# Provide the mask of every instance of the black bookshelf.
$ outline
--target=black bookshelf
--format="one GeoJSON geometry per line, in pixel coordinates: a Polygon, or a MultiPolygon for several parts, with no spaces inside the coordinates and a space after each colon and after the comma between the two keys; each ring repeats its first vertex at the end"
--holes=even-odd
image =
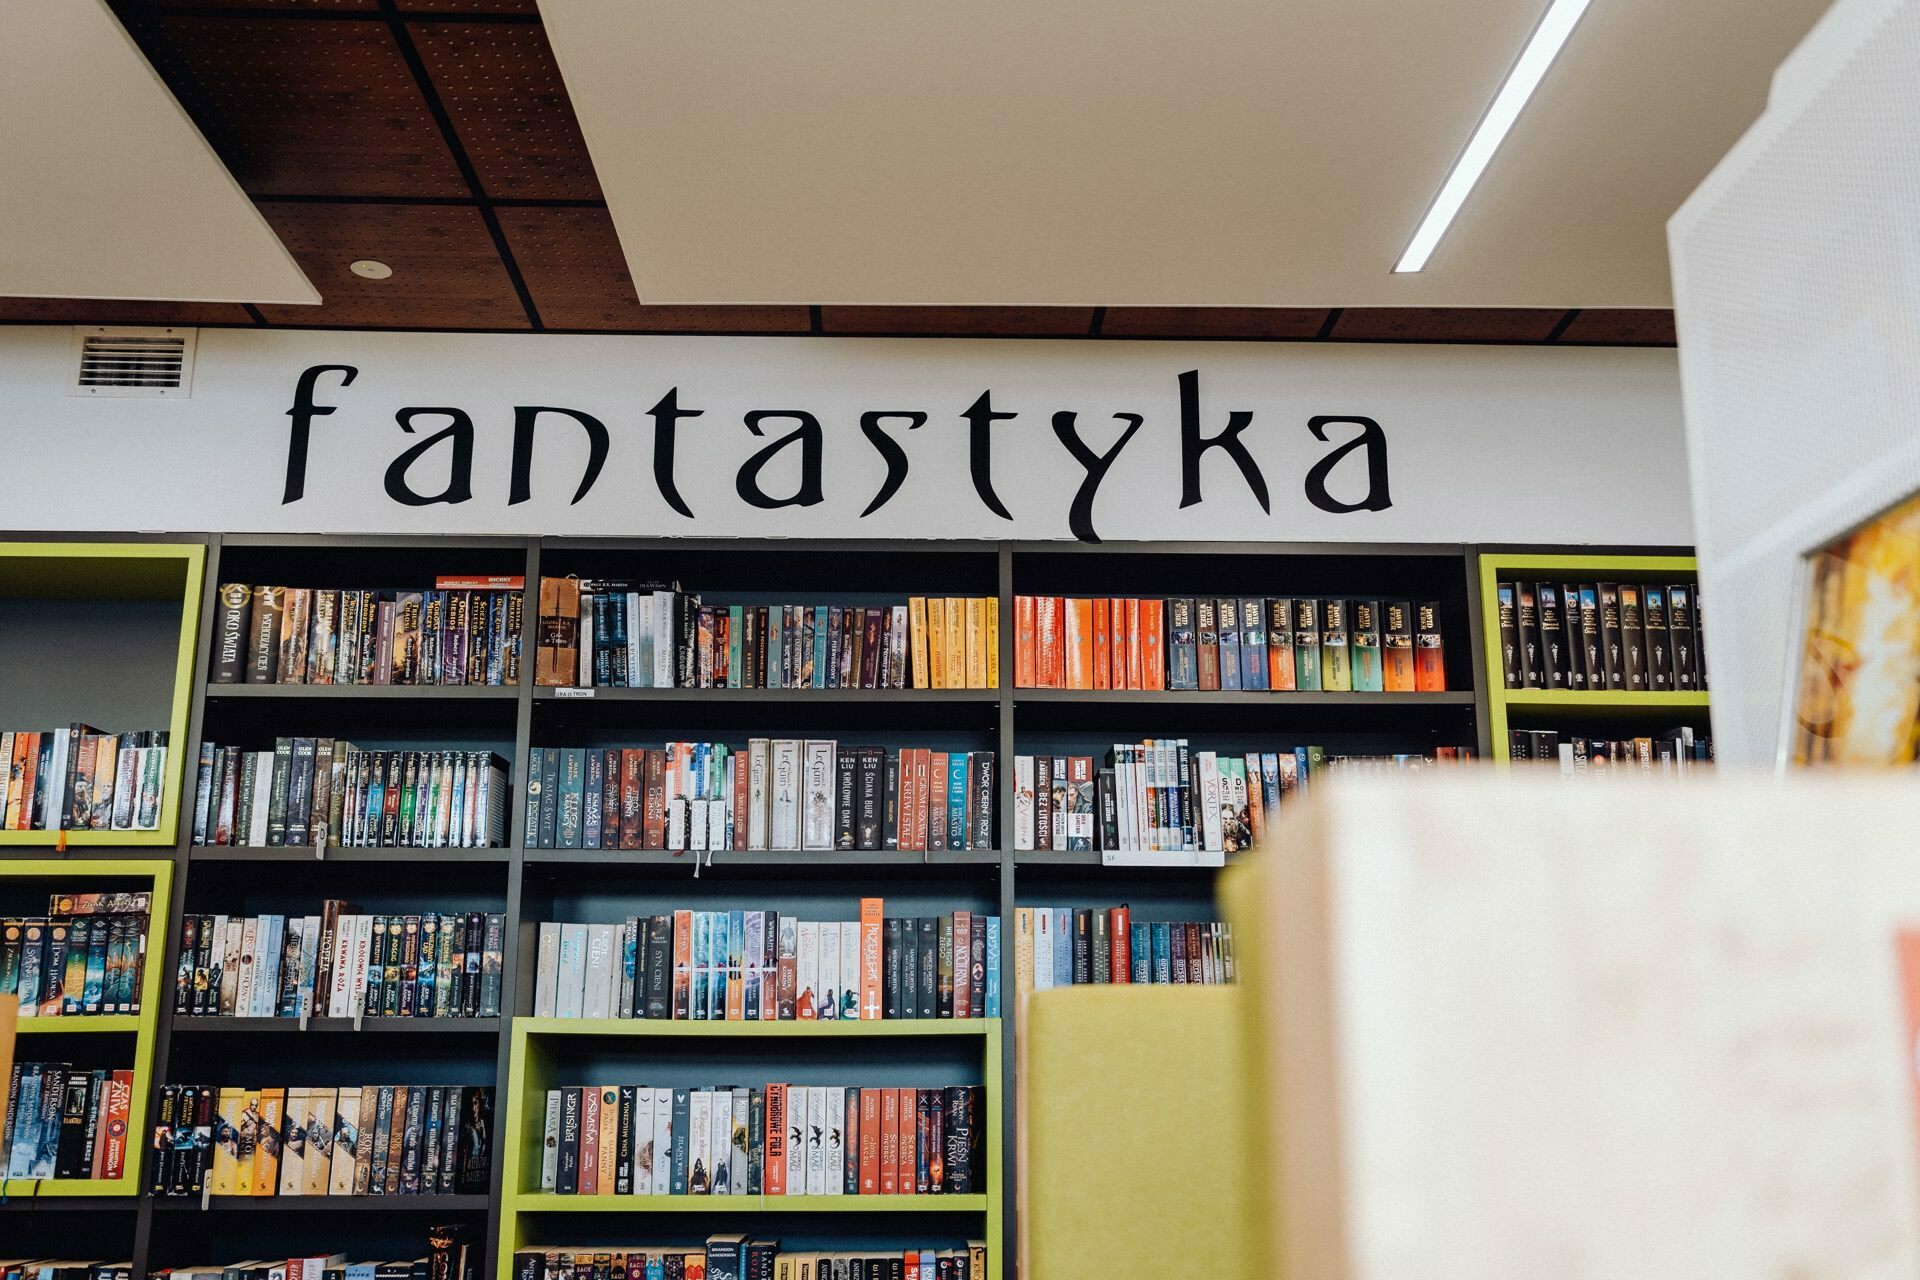
{"type": "MultiPolygon", "coordinates": [[[[497,1096],[492,1196],[258,1198],[76,1200],[0,1203],[0,1234],[42,1212],[55,1225],[77,1206],[108,1212],[100,1230],[147,1270],[219,1257],[322,1245],[348,1221],[356,1244],[374,1250],[428,1223],[468,1223],[484,1242],[486,1280],[496,1274],[512,1017],[533,1012],[533,940],[541,920],[611,919],[677,905],[748,905],[850,919],[859,896],[881,895],[910,915],[972,909],[1002,918],[1002,991],[1012,1000],[1014,907],[1131,905],[1136,921],[1212,919],[1213,869],[1102,867],[1100,855],[1012,849],[1014,755],[1065,750],[1098,757],[1116,740],[1183,735],[1201,742],[1325,743],[1331,753],[1464,746],[1487,758],[1476,554],[1465,545],[972,542],[211,535],[183,779],[189,811],[199,742],[260,742],[282,734],[346,734],[363,746],[431,744],[495,750],[510,763],[510,845],[486,850],[195,848],[187,816],[169,855],[176,867],[162,974],[176,972],[182,919],[189,912],[257,913],[339,896],[376,911],[398,893],[410,911],[442,902],[506,915],[502,1018],[477,1019],[229,1019],[160,1015],[151,1099],[165,1083],[301,1084],[492,1083],[497,1096]],[[698,861],[689,853],[524,849],[524,769],[533,746],[649,744],[670,728],[677,739],[807,736],[991,749],[997,758],[996,848],[955,852],[719,851],[698,861]],[[998,597],[1000,688],[987,690],[562,690],[532,685],[541,574],[676,579],[717,603],[803,599],[857,604],[916,595],[998,597]],[[1066,691],[1012,688],[1014,595],[1390,595],[1441,601],[1450,692],[1414,694],[1066,691]],[[514,688],[210,685],[215,590],[223,581],[322,587],[423,585],[439,572],[524,576],[522,682],[514,688]]],[[[1015,1258],[1015,1022],[1005,1017],[1001,1063],[1004,1238],[990,1241],[1011,1277],[1015,1258]]],[[[892,1071],[941,1060],[920,1038],[874,1040],[865,1060],[892,1071]]],[[[806,1229],[885,1234],[863,1214],[806,1229]]],[[[733,1227],[723,1200],[700,1216],[715,1231],[733,1227]]],[[[789,1037],[762,1050],[811,1057],[816,1050],[789,1037]]],[[[154,1115],[140,1121],[142,1157],[154,1115]]]]}

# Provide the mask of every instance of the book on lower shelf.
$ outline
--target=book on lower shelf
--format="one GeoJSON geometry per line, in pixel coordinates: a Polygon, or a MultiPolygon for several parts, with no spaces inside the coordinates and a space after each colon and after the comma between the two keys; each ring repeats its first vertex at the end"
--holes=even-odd
{"type": "Polygon", "coordinates": [[[1014,914],[1013,959],[1016,988],[1021,993],[1077,985],[1218,985],[1237,981],[1238,973],[1231,927],[1221,922],[1134,920],[1130,906],[1108,908],[1016,907],[1014,914]]]}
{"type": "Polygon", "coordinates": [[[322,737],[278,737],[271,751],[203,743],[199,755],[192,819],[193,843],[200,846],[442,848],[496,848],[508,843],[508,766],[497,754],[482,750],[364,750],[342,739],[322,737]]]}
{"type": "Polygon", "coordinates": [[[134,1014],[140,1013],[150,919],[151,894],[136,892],[53,893],[45,916],[0,918],[0,992],[18,995],[22,1020],[134,1014]]]}
{"type": "Polygon", "coordinates": [[[974,1239],[958,1246],[793,1251],[784,1249],[780,1242],[736,1234],[710,1236],[702,1246],[645,1245],[524,1247],[513,1252],[511,1280],[589,1280],[602,1274],[634,1280],[987,1280],[988,1243],[974,1239]]]}
{"type": "MultiPolygon", "coordinates": [[[[170,1280],[480,1280],[482,1250],[477,1229],[459,1224],[431,1227],[421,1239],[426,1252],[423,1256],[380,1261],[355,1258],[359,1251],[315,1252],[279,1258],[243,1260],[225,1264],[193,1264],[168,1268],[163,1274],[170,1280]]],[[[125,1277],[62,1276],[51,1280],[129,1280],[125,1277]]],[[[13,1280],[1,1274],[0,1280],[13,1280]]]]}
{"type": "Polygon", "coordinates": [[[0,730],[0,830],[151,831],[159,828],[170,738],[165,729],[110,733],[76,721],[65,728],[42,731],[0,730]]]}
{"type": "Polygon", "coordinates": [[[246,1087],[167,1085],[161,1091],[150,1161],[149,1189],[156,1196],[308,1196],[401,1196],[487,1193],[493,1152],[493,1091],[489,1086],[399,1085],[246,1087]]]}
{"type": "Polygon", "coordinates": [[[0,1152],[6,1153],[2,1174],[6,1179],[119,1180],[126,1172],[126,1139],[136,1118],[130,1115],[133,1080],[132,1069],[83,1068],[68,1062],[14,1062],[9,1086],[6,1125],[0,1133],[0,1152]]]}
{"type": "Polygon", "coordinates": [[[1114,744],[1101,758],[1073,755],[1016,755],[1012,838],[1015,851],[1102,852],[1110,864],[1157,863],[1176,860],[1165,855],[1203,855],[1215,866],[1227,855],[1259,846],[1284,805],[1304,795],[1314,780],[1344,773],[1458,764],[1475,758],[1471,746],[1437,746],[1428,754],[1412,752],[1387,755],[1331,754],[1319,744],[1242,753],[1194,750],[1187,738],[1166,738],[1114,744]]]}
{"type": "Polygon", "coordinates": [[[816,921],[765,910],[683,910],[604,923],[545,922],[538,927],[534,1016],[562,1018],[625,1018],[746,1022],[975,1018],[1000,1016],[1000,918],[961,910],[941,916],[888,917],[882,899],[866,898],[856,920],[816,921]]]}
{"type": "Polygon", "coordinates": [[[661,747],[540,747],[529,751],[523,847],[549,849],[861,851],[956,851],[994,847],[996,755],[992,752],[863,746],[822,739],[751,738],[743,748],[715,742],[670,742],[661,747]]]}
{"type": "Polygon", "coordinates": [[[253,1018],[467,1018],[500,1016],[505,914],[473,911],[366,914],[349,901],[328,898],[317,913],[305,916],[192,914],[184,915],[173,1005],[175,1015],[253,1018]]]}
{"type": "Polygon", "coordinates": [[[438,576],[432,588],[392,590],[313,588],[229,583],[218,586],[211,684],[510,686],[519,683],[524,579],[519,576],[438,576]]]}
{"type": "Polygon", "coordinates": [[[761,1087],[651,1087],[614,1083],[547,1090],[539,1190],[559,1196],[766,1196],[972,1195],[985,1190],[985,1092],[982,1086],[899,1087],[823,1086],[773,1082],[761,1087]]]}
{"type": "Polygon", "coordinates": [[[1713,739],[1687,725],[1653,734],[1623,739],[1606,739],[1548,729],[1513,729],[1508,734],[1510,762],[1554,766],[1567,776],[1605,776],[1622,772],[1686,772],[1713,764],[1713,739]]]}

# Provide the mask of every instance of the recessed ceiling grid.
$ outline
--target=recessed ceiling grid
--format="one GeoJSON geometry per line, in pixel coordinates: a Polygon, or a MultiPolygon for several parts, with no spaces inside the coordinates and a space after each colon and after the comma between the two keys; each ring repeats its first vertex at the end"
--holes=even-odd
{"type": "Polygon", "coordinates": [[[270,326],[505,331],[744,333],[910,336],[1672,345],[1670,311],[1115,307],[647,306],[639,301],[534,0],[110,0],[121,21],[325,298],[324,305],[251,307],[0,299],[0,322],[249,324],[270,326]],[[391,265],[390,279],[364,280],[347,269],[358,258],[391,265]]]}

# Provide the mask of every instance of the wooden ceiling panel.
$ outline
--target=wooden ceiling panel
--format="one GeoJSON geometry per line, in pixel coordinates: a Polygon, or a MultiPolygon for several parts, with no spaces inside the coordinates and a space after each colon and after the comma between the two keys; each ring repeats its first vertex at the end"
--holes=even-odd
{"type": "Polygon", "coordinates": [[[475,14],[538,14],[536,0],[397,0],[397,7],[404,12],[427,12],[475,14]]]}
{"type": "Polygon", "coordinates": [[[1325,308],[1233,308],[1120,307],[1107,310],[1100,332],[1102,336],[1203,339],[1304,339],[1317,337],[1329,313],[1325,308]]]}
{"type": "Polygon", "coordinates": [[[146,10],[220,9],[278,11],[379,11],[379,0],[109,0],[110,4],[124,16],[146,10]]]}
{"type": "Polygon", "coordinates": [[[251,325],[255,322],[241,304],[70,299],[0,298],[0,322],[63,324],[163,326],[251,325]]]}
{"type": "Polygon", "coordinates": [[[1393,340],[1435,342],[1545,342],[1566,314],[1565,310],[1522,308],[1348,308],[1341,312],[1328,337],[1335,341],[1393,340]]]}
{"type": "Polygon", "coordinates": [[[1634,345],[1673,345],[1677,341],[1673,311],[1667,310],[1618,309],[1581,310],[1562,332],[1558,342],[1634,345]]]}
{"type": "Polygon", "coordinates": [[[825,333],[851,335],[956,336],[1003,336],[1014,337],[1081,336],[1089,334],[1093,315],[1092,307],[1001,307],[967,306],[946,307],[828,306],[822,307],[822,328],[825,333]]]}
{"type": "Polygon", "coordinates": [[[599,185],[545,34],[537,24],[436,23],[410,23],[409,32],[466,153],[489,197],[522,199],[599,199],[599,185]]]}
{"type": "Polygon", "coordinates": [[[619,248],[610,217],[602,208],[504,208],[497,209],[498,219],[543,324],[548,329],[618,330],[640,332],[807,332],[810,322],[808,308],[801,306],[645,306],[639,301],[619,248]]]}
{"type": "Polygon", "coordinates": [[[146,17],[128,23],[132,34],[244,189],[253,195],[463,197],[470,193],[388,25],[371,21],[319,21],[195,15],[146,17]]]}
{"type": "Polygon", "coordinates": [[[479,210],[464,206],[332,205],[260,201],[260,209],[325,299],[320,307],[262,306],[261,313],[272,324],[338,327],[516,329],[531,326],[479,210]],[[352,274],[348,264],[361,258],[384,262],[394,270],[389,280],[368,280],[352,274]]]}

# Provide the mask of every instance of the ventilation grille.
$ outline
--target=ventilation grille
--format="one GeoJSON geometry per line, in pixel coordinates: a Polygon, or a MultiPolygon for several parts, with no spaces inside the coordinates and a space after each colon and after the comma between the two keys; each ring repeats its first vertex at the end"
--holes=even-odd
{"type": "Polygon", "coordinates": [[[88,326],[75,329],[75,365],[69,395],[120,397],[185,397],[190,394],[196,330],[185,328],[112,328],[88,326]]]}

